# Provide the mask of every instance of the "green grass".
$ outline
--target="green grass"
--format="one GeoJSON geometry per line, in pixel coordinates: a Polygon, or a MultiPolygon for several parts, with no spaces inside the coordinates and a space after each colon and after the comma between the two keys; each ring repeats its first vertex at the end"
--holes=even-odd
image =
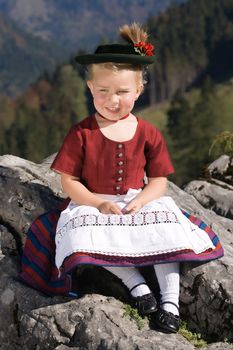
{"type": "Polygon", "coordinates": [[[125,311],[123,316],[128,316],[133,320],[135,321],[139,330],[140,330],[144,327],[145,323],[145,319],[141,316],[139,315],[138,310],[134,308],[127,304],[124,307],[124,309],[125,311]]]}
{"type": "MultiPolygon", "coordinates": [[[[191,332],[187,327],[187,323],[181,319],[180,324],[180,328],[178,332],[178,333],[186,339],[197,348],[200,348],[207,347],[208,344],[206,340],[203,339],[203,335],[199,333],[191,332]]],[[[142,317],[138,312],[138,310],[132,307],[128,304],[124,304],[124,311],[125,309],[123,316],[129,316],[131,319],[135,321],[139,330],[141,330],[145,325],[145,319],[148,317],[142,317]]],[[[224,342],[228,342],[228,339],[224,339],[224,342]]]]}
{"type": "Polygon", "coordinates": [[[198,333],[194,333],[188,330],[186,322],[182,321],[181,321],[180,325],[179,334],[183,336],[185,338],[197,348],[201,348],[207,346],[207,342],[203,339],[202,340],[202,335],[198,333]]]}

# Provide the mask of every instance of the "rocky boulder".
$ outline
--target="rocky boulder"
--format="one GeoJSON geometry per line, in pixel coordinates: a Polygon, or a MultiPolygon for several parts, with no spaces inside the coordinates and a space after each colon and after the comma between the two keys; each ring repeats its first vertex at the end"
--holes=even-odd
{"type": "Polygon", "coordinates": [[[198,180],[192,181],[185,187],[185,191],[192,195],[206,208],[210,209],[214,211],[219,215],[232,219],[233,219],[233,159],[226,155],[223,155],[214,162],[206,169],[205,176],[204,180],[198,180]]]}
{"type": "MultiPolygon", "coordinates": [[[[101,268],[93,267],[83,267],[77,273],[81,293],[80,298],[74,299],[63,297],[48,297],[18,281],[17,277],[20,269],[20,252],[25,240],[26,231],[36,216],[53,208],[60,202],[62,195],[57,175],[49,170],[50,158],[40,165],[12,156],[1,156],[0,161],[0,192],[1,196],[0,221],[1,254],[0,259],[0,340],[2,349],[13,350],[23,349],[54,350],[76,349],[81,350],[109,350],[195,349],[194,345],[187,341],[181,334],[167,335],[155,330],[151,319],[146,318],[142,321],[132,316],[126,308],[127,292],[117,279],[101,268]]],[[[199,217],[212,227],[219,236],[224,247],[225,255],[222,259],[201,265],[187,263],[182,265],[181,288],[180,298],[181,306],[181,317],[186,320],[190,329],[203,335],[210,343],[202,349],[232,349],[233,335],[233,252],[232,220],[217,215],[214,211],[206,209],[191,195],[170,183],[168,192],[181,208],[199,217]]],[[[141,269],[153,290],[158,293],[156,284],[152,284],[152,269],[141,269]]]]}
{"type": "MultiPolygon", "coordinates": [[[[24,241],[25,235],[30,225],[35,218],[41,214],[50,210],[56,206],[61,201],[62,193],[58,177],[54,172],[50,171],[49,166],[51,164],[52,158],[47,159],[41,164],[36,164],[18,157],[9,155],[0,157],[0,192],[1,196],[0,209],[0,223],[2,226],[2,233],[4,237],[2,244],[5,245],[5,239],[7,239],[4,230],[9,230],[14,237],[18,249],[20,249],[24,241]]],[[[9,246],[3,246],[4,249],[9,249],[9,246]]]]}

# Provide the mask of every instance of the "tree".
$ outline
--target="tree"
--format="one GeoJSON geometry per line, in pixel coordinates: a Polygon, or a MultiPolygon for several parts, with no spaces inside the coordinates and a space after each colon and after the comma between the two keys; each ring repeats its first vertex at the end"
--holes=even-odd
{"type": "Polygon", "coordinates": [[[209,150],[209,154],[215,153],[214,154],[215,156],[219,156],[224,154],[233,157],[233,133],[229,131],[224,131],[219,134],[216,135],[209,150]]]}
{"type": "Polygon", "coordinates": [[[232,63],[233,57],[233,26],[232,24],[233,12],[232,0],[189,0],[180,5],[172,5],[158,17],[151,17],[148,21],[147,25],[151,35],[152,41],[155,46],[156,60],[154,67],[154,79],[156,87],[156,95],[153,94],[152,99],[156,98],[156,101],[171,99],[179,88],[185,91],[194,86],[200,86],[207,74],[217,82],[224,80],[231,77],[233,73],[232,63]]]}
{"type": "Polygon", "coordinates": [[[6,130],[4,152],[14,154],[24,158],[36,161],[40,161],[44,158],[57,151],[61,145],[64,137],[71,125],[77,122],[87,115],[85,91],[84,83],[76,71],[68,64],[57,69],[56,74],[52,77],[50,83],[43,80],[28,89],[24,95],[17,100],[16,107],[15,117],[9,128],[6,130]]]}
{"type": "Polygon", "coordinates": [[[77,71],[70,65],[65,65],[56,72],[54,79],[54,88],[50,96],[45,114],[48,119],[49,134],[53,136],[48,139],[50,153],[56,152],[60,146],[65,135],[72,124],[76,123],[88,115],[87,109],[85,91],[85,86],[77,71]]]}
{"type": "Polygon", "coordinates": [[[7,152],[8,148],[7,147],[6,132],[15,120],[15,103],[9,97],[5,96],[0,96],[0,107],[1,105],[0,112],[0,154],[9,153],[7,152]]]}
{"type": "Polygon", "coordinates": [[[223,131],[224,127],[221,122],[221,103],[217,95],[215,86],[210,79],[206,79],[203,85],[198,98],[193,107],[191,108],[190,104],[182,94],[178,93],[173,100],[170,108],[168,112],[168,121],[167,125],[169,134],[172,140],[171,144],[173,156],[176,168],[176,173],[174,180],[178,185],[182,185],[191,180],[196,178],[201,175],[203,167],[210,161],[209,150],[215,135],[219,132],[223,131]]]}
{"type": "Polygon", "coordinates": [[[175,95],[171,103],[168,113],[167,125],[168,133],[170,137],[169,147],[171,150],[172,158],[174,162],[176,171],[174,175],[173,174],[173,179],[178,185],[182,185],[187,179],[187,165],[189,156],[192,152],[192,146],[189,139],[192,126],[192,110],[190,106],[189,102],[179,90],[175,95]]]}

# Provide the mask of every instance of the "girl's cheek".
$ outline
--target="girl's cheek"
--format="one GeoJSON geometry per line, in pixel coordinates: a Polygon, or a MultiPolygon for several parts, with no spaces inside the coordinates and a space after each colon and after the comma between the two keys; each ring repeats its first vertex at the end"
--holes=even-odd
{"type": "Polygon", "coordinates": [[[95,96],[95,101],[101,102],[104,101],[105,97],[104,99],[104,96],[98,95],[95,96]]]}
{"type": "Polygon", "coordinates": [[[127,96],[129,97],[125,98],[125,103],[130,104],[132,104],[135,100],[134,96],[127,96]]]}

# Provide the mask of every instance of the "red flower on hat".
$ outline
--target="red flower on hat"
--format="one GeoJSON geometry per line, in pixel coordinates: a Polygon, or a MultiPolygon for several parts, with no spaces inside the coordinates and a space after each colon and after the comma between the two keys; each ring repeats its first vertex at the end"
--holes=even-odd
{"type": "Polygon", "coordinates": [[[154,51],[153,53],[154,47],[152,44],[141,41],[141,42],[136,43],[134,44],[134,48],[135,52],[136,52],[143,56],[154,56],[154,51]]]}

